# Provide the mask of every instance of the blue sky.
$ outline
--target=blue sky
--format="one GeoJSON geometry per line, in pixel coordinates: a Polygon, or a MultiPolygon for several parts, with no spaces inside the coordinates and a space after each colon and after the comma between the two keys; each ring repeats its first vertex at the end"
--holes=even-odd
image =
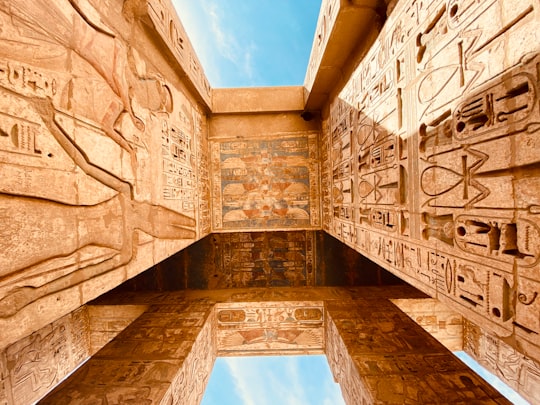
{"type": "Polygon", "coordinates": [[[273,356],[255,357],[229,357],[217,358],[204,396],[201,405],[339,405],[344,404],[339,385],[335,383],[325,355],[317,356],[297,356],[277,357],[273,356]]]}
{"type": "Polygon", "coordinates": [[[529,405],[529,403],[525,400],[505,383],[497,377],[481,366],[470,356],[466,353],[462,351],[454,352],[457,357],[470,367],[485,380],[502,394],[508,399],[515,405],[529,405]]]}
{"type": "Polygon", "coordinates": [[[211,86],[215,88],[226,87],[239,87],[297,85],[303,84],[320,7],[321,0],[172,0],[201,62],[211,86]]]}

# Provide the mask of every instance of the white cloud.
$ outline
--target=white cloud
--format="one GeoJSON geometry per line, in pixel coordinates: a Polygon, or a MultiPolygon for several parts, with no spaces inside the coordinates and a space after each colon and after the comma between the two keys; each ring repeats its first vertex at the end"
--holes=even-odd
{"type": "Polygon", "coordinates": [[[258,49],[252,39],[241,37],[236,30],[243,23],[228,3],[223,1],[209,0],[194,1],[190,0],[172,0],[174,5],[202,64],[208,78],[214,87],[222,87],[223,81],[228,74],[224,69],[230,68],[234,69],[236,75],[240,75],[248,81],[252,81],[254,74],[254,68],[253,53],[258,49]]]}
{"type": "Polygon", "coordinates": [[[259,373],[251,365],[241,361],[239,358],[225,358],[225,362],[230,371],[238,397],[242,399],[244,405],[259,405],[261,396],[260,388],[259,373]]]}
{"type": "Polygon", "coordinates": [[[318,404],[329,405],[335,405],[344,404],[339,388],[333,381],[324,381],[321,376],[320,383],[315,387],[308,387],[305,379],[306,374],[313,373],[313,369],[307,369],[300,365],[298,357],[290,356],[276,358],[245,357],[239,358],[222,358],[229,369],[237,396],[242,399],[242,405],[273,405],[277,403],[284,405],[305,405],[311,403],[306,390],[317,389],[318,404]]]}
{"type": "Polygon", "coordinates": [[[232,15],[226,16],[230,19],[225,23],[226,13],[225,8],[216,1],[208,0],[204,0],[202,3],[204,9],[210,19],[210,31],[213,36],[217,52],[224,58],[229,61],[246,76],[251,79],[253,76],[253,71],[252,52],[256,50],[255,44],[251,41],[242,40],[235,32],[236,25],[235,22],[230,20],[232,15]]]}

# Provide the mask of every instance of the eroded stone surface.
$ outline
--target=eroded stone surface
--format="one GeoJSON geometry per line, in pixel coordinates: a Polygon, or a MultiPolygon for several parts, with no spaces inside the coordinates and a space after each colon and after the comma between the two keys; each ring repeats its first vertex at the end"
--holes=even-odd
{"type": "Polygon", "coordinates": [[[89,329],[89,318],[86,306],[33,333],[29,336],[8,347],[0,353],[0,404],[30,404],[41,398],[91,355],[89,329]]]}
{"type": "Polygon", "coordinates": [[[524,355],[495,335],[484,331],[478,326],[465,319],[464,326],[464,350],[470,355],[482,366],[498,377],[531,403],[536,403],[540,391],[540,364],[524,355]]]}

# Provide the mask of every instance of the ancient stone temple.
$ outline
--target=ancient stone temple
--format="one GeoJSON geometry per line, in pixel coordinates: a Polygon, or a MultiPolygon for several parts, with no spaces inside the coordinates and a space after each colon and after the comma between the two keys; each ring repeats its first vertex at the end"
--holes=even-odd
{"type": "Polygon", "coordinates": [[[449,352],[463,349],[534,404],[540,397],[540,7],[538,0],[323,0],[304,86],[275,88],[211,89],[191,44],[169,0],[0,0],[0,404],[199,404],[216,356],[275,354],[325,354],[348,404],[509,403],[449,352]]]}

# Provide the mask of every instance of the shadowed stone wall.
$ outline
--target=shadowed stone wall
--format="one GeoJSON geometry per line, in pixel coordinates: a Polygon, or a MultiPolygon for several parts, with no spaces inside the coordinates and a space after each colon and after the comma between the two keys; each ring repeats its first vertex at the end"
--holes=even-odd
{"type": "Polygon", "coordinates": [[[185,289],[211,289],[261,287],[335,286],[375,286],[401,284],[406,284],[400,279],[326,233],[310,231],[282,231],[280,232],[254,232],[213,234],[199,241],[118,287],[122,291],[167,291],[185,289]]]}

